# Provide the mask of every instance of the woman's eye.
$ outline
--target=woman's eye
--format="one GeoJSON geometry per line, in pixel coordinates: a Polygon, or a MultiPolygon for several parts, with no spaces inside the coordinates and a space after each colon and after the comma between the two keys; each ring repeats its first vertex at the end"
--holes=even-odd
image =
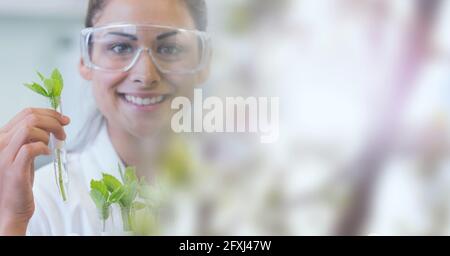
{"type": "Polygon", "coordinates": [[[132,52],[133,51],[133,47],[132,46],[128,44],[121,43],[119,44],[115,44],[111,46],[110,50],[115,53],[118,54],[127,54],[132,52]]]}
{"type": "Polygon", "coordinates": [[[179,54],[183,52],[183,51],[182,47],[174,45],[167,45],[163,46],[160,46],[158,49],[158,53],[162,55],[173,56],[179,55],[179,54]]]}

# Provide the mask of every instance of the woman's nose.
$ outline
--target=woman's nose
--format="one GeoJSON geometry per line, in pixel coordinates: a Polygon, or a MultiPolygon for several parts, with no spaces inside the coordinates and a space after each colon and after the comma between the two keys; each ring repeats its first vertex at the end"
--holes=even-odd
{"type": "Polygon", "coordinates": [[[134,83],[137,85],[148,88],[149,87],[155,87],[161,80],[161,76],[158,70],[153,61],[153,60],[148,51],[142,51],[137,61],[133,67],[130,71],[131,77],[134,83]]]}

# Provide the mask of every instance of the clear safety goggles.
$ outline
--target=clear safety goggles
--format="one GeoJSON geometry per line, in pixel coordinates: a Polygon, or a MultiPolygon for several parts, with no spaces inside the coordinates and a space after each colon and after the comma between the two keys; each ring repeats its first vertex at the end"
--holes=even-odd
{"type": "Polygon", "coordinates": [[[85,64],[94,69],[113,72],[127,72],[137,63],[142,54],[148,54],[159,71],[166,74],[192,74],[197,72],[204,68],[209,61],[210,53],[210,36],[205,32],[197,31],[165,26],[152,25],[120,24],[100,27],[87,28],[82,30],[81,35],[81,44],[82,56],[85,64]]]}

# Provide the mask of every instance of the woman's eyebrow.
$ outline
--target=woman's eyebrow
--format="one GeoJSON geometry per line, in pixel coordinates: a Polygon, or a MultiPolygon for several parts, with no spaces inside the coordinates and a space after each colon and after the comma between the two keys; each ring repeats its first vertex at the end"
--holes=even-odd
{"type": "Polygon", "coordinates": [[[158,35],[156,38],[156,40],[161,40],[171,36],[173,36],[179,33],[179,32],[175,30],[173,31],[168,32],[158,35]]]}
{"type": "Polygon", "coordinates": [[[109,32],[108,35],[113,35],[126,37],[134,41],[137,41],[138,40],[137,36],[131,34],[120,32],[109,32]]]}

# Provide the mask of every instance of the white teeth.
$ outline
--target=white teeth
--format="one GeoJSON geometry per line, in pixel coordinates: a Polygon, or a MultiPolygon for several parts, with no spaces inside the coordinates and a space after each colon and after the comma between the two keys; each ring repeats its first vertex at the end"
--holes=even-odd
{"type": "Polygon", "coordinates": [[[164,96],[161,96],[149,98],[142,98],[129,95],[124,94],[126,95],[124,95],[125,100],[136,105],[138,105],[143,106],[156,104],[162,102],[164,98],[164,96]]]}
{"type": "Polygon", "coordinates": [[[151,100],[152,99],[146,98],[143,100],[143,104],[146,105],[148,105],[152,103],[151,100]]]}

